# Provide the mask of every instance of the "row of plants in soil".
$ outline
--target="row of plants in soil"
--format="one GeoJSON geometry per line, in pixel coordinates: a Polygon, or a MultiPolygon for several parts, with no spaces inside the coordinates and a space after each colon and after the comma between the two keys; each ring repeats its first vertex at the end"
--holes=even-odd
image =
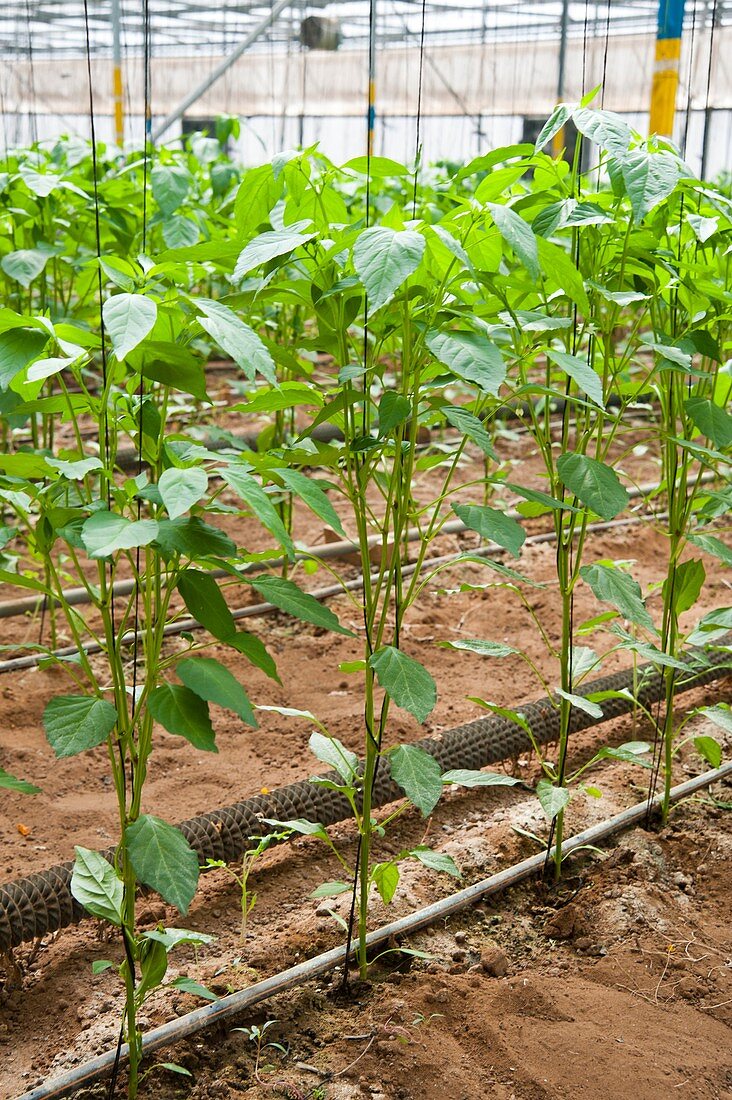
{"type": "MultiPolygon", "coordinates": [[[[423,846],[378,863],[371,847],[409,805],[430,815],[446,786],[516,783],[503,773],[450,772],[412,744],[386,748],[394,706],[425,722],[438,701],[434,678],[403,642],[405,624],[424,590],[467,562],[484,569],[484,581],[457,586],[528,610],[554,671],[548,679],[523,645],[487,638],[446,641],[488,681],[492,661],[521,658],[554,700],[561,721],[557,751],[535,744],[542,775],[536,788],[555,845],[554,875],[561,876],[565,817],[572,798],[601,796],[590,773],[608,755],[642,765],[663,788],[661,817],[667,819],[674,761],[696,712],[729,733],[732,715],[722,703],[678,716],[674,689],[689,673],[684,648],[725,646],[732,608],[694,617],[709,566],[729,568],[732,555],[723,537],[729,509],[732,202],[723,189],[694,178],[671,144],[638,136],[618,117],[585,104],[558,106],[536,143],[493,150],[450,173],[371,156],[337,167],[313,147],[242,172],[223,152],[236,121],[222,119],[215,137],[196,134],[185,148],[113,157],[74,138],[13,153],[2,166],[0,357],[1,584],[50,600],[54,626],[50,644],[4,645],[5,653],[30,649],[67,674],[69,689],[51,698],[43,718],[48,741],[59,758],[106,745],[119,811],[119,840],[113,865],[79,847],[71,890],[88,911],[120,929],[125,958],[115,965],[125,989],[125,1035],[130,1047],[129,1096],[137,1095],[141,1062],[140,1006],[164,980],[172,948],[203,938],[181,929],[138,930],[135,895],[141,882],[186,914],[201,870],[181,833],[145,809],[145,781],[157,725],[203,751],[217,751],[211,703],[256,727],[258,706],[221,658],[228,647],[277,682],[277,664],[258,636],[238,628],[230,608],[250,591],[301,621],[357,639],[362,655],[342,666],[362,702],[362,762],[306,710],[289,708],[281,716],[311,723],[310,746],[350,803],[359,843],[355,867],[338,851],[344,880],[319,887],[319,897],[352,891],[351,937],[364,978],[370,897],[393,898],[404,858],[459,877],[452,860],[423,846]],[[663,671],[665,706],[647,715],[654,740],[605,749],[573,771],[568,750],[573,707],[601,719],[604,697],[583,696],[581,683],[620,650],[663,671]],[[593,560],[590,524],[623,515],[629,503],[630,415],[643,406],[662,476],[645,504],[668,549],[655,585],[643,592],[629,560],[593,560]],[[227,436],[214,451],[193,432],[170,428],[182,402],[207,417],[206,360],[224,354],[238,367],[236,410],[268,424],[254,451],[227,436]],[[504,506],[509,499],[526,518],[543,517],[556,544],[556,578],[549,588],[562,624],[559,640],[550,636],[532,605],[533,582],[521,568],[525,528],[504,506]],[[292,534],[296,507],[355,544],[364,583],[355,594],[338,563],[303,555],[292,534]],[[496,410],[515,401],[541,464],[540,482],[517,482],[494,428],[496,410]],[[506,554],[500,561],[472,551],[432,562],[434,543],[454,519],[506,554]],[[406,797],[378,821],[371,805],[375,777],[387,768],[406,797]],[[345,594],[340,616],[309,594],[308,575],[326,569],[345,594]],[[232,516],[248,516],[270,548],[254,552],[236,543],[225,530],[232,516]],[[571,118],[580,135],[573,165],[547,155],[551,140],[571,118]],[[576,622],[573,598],[586,585],[598,603],[595,617],[576,622]],[[169,640],[166,626],[190,614],[202,627],[169,640]],[[71,583],[87,590],[88,606],[72,605],[63,594],[71,583]],[[130,475],[117,456],[131,445],[139,461],[130,475]],[[580,172],[582,143],[593,145],[594,168],[580,172]],[[54,652],[60,635],[78,647],[72,658],[54,652]],[[338,429],[334,442],[316,438],[322,424],[338,429]],[[114,589],[120,576],[135,580],[131,594],[114,589]],[[100,645],[102,661],[84,652],[89,640],[100,645]],[[436,429],[431,445],[420,445],[422,428],[436,429]]],[[[308,832],[334,848],[322,826],[298,820],[272,823],[273,835],[308,832]]],[[[723,758],[720,741],[704,734],[694,747],[712,767],[723,758]]],[[[508,716],[532,733],[516,710],[477,698],[476,705],[508,716]]],[[[31,794],[36,787],[2,770],[0,786],[31,794]]],[[[245,913],[250,852],[241,874],[245,913]]]]}

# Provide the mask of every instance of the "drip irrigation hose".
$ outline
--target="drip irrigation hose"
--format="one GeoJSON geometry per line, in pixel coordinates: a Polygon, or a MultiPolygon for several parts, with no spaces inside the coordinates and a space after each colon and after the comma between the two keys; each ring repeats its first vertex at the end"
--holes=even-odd
{"type": "MultiPolygon", "coordinates": [[[[349,539],[336,542],[307,547],[295,554],[295,561],[318,559],[328,560],[360,552],[360,545],[349,539]]],[[[61,601],[45,596],[0,602],[0,619],[46,610],[52,604],[57,604],[61,601]]],[[[63,591],[63,601],[72,606],[87,605],[90,601],[89,590],[81,585],[63,591]]],[[[277,558],[264,563],[252,563],[240,570],[243,576],[283,566],[285,558],[277,558]]],[[[647,496],[661,489],[661,483],[650,482],[629,488],[628,495],[631,499],[647,496]]],[[[124,596],[133,593],[135,582],[131,579],[116,581],[112,587],[113,596],[124,596]]],[[[441,529],[440,534],[454,534],[468,530],[462,521],[455,520],[446,522],[441,529]]],[[[713,471],[707,471],[698,479],[690,475],[688,482],[708,483],[714,480],[716,476],[713,471]]],[[[417,541],[423,533],[417,528],[409,528],[406,537],[407,542],[417,541]]],[[[369,547],[381,546],[383,540],[381,535],[373,534],[367,539],[369,547]]],[[[231,575],[227,570],[211,570],[211,577],[222,578],[231,575]]],[[[511,518],[520,520],[522,515],[513,508],[504,513],[511,518]]],[[[16,668],[31,667],[30,665],[12,665],[16,668]]],[[[590,530],[601,528],[599,524],[590,526],[590,530]]],[[[4,671],[3,662],[0,662],[0,672],[4,671]]],[[[44,658],[35,658],[35,663],[44,658]]]]}
{"type": "MultiPolygon", "coordinates": [[[[344,948],[335,948],[167,1023],[148,1032],[142,1039],[143,1054],[147,1055],[236,1017],[269,999],[314,979],[322,977],[344,962],[344,948]]],[[[541,852],[432,904],[370,932],[366,938],[370,952],[403,936],[413,934],[439,920],[444,920],[484,898],[496,895],[542,872],[547,857],[541,852]]],[[[16,1100],[60,1100],[109,1076],[115,1064],[117,1049],[107,1052],[62,1075],[47,1081],[21,1096],[16,1100]]],[[[564,854],[569,855],[574,850],[603,842],[616,833],[641,823],[645,819],[648,807],[645,800],[567,839],[563,843],[564,854]]],[[[732,761],[672,788],[669,799],[676,802],[732,775],[732,761]]],[[[126,1044],[121,1051],[121,1061],[126,1061],[128,1050],[126,1044]]],[[[661,805],[661,795],[654,798],[654,809],[661,805]]]]}
{"type": "MultiPolygon", "coordinates": [[[[76,646],[66,646],[58,649],[0,661],[0,674],[36,667],[49,659],[72,659],[78,656],[79,651],[76,646]]],[[[363,578],[360,574],[356,578],[311,591],[309,595],[320,601],[336,597],[350,591],[360,591],[363,586],[363,578]]],[[[245,618],[266,616],[278,612],[282,613],[280,608],[268,601],[232,610],[232,616],[235,622],[245,618]]],[[[167,624],[163,629],[164,637],[174,636],[182,633],[204,629],[203,624],[192,618],[184,618],[167,624]]],[[[595,532],[641,524],[647,520],[643,515],[616,520],[589,524],[587,528],[588,532],[595,532]]],[[[466,552],[458,551],[453,553],[425,560],[421,567],[428,570],[460,558],[466,552]]],[[[502,547],[477,547],[469,552],[471,558],[481,557],[485,558],[502,557],[506,552],[502,547]]],[[[555,541],[555,532],[548,532],[526,537],[523,547],[555,541]]],[[[96,641],[84,644],[83,651],[87,656],[103,652],[103,646],[96,641]]],[[[121,638],[121,645],[130,645],[142,637],[142,632],[129,631],[121,638]]],[[[441,533],[467,530],[461,521],[452,521],[443,527],[441,533]]],[[[330,544],[338,553],[322,557],[348,553],[354,544],[330,544]]],[[[402,576],[406,577],[414,572],[415,566],[410,564],[403,567],[402,576]]],[[[230,572],[212,572],[213,576],[231,576],[230,572]]],[[[269,561],[267,567],[275,566],[278,561],[269,561]]],[[[371,579],[375,584],[379,575],[373,574],[371,579]]],[[[378,536],[373,545],[381,545],[381,540],[378,536]]]]}
{"type": "MultiPolygon", "coordinates": [[[[270,831],[265,819],[288,820],[303,818],[329,826],[353,816],[348,800],[339,792],[308,781],[300,781],[187,820],[177,825],[203,864],[207,859],[234,862],[250,847],[250,840],[270,831]]],[[[73,865],[71,861],[0,886],[0,953],[81,920],[88,914],[69,892],[73,865]]],[[[493,714],[415,742],[439,762],[442,772],[459,768],[477,770],[532,750],[532,743],[524,729],[508,718],[493,714]]],[[[638,702],[647,709],[665,696],[665,678],[650,664],[599,678],[585,685],[585,694],[609,691],[628,693],[602,702],[603,715],[600,720],[573,706],[570,721],[571,734],[632,712],[634,687],[638,702]]],[[[713,651],[689,650],[690,674],[677,685],[678,693],[721,679],[729,665],[729,654],[723,647],[732,642],[732,635],[727,635],[713,651]]],[[[520,707],[518,712],[530,727],[536,743],[546,744],[558,739],[560,714],[557,698],[546,697],[520,707]]],[[[399,787],[382,768],[374,783],[373,806],[384,806],[404,796],[399,787]]],[[[101,854],[111,862],[115,852],[111,848],[101,854]]],[[[335,772],[324,777],[340,783],[335,772]]]]}

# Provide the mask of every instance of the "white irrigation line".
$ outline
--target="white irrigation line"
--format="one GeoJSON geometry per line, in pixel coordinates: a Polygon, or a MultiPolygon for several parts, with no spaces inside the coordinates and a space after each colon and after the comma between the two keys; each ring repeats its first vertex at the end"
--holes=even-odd
{"type": "MultiPolygon", "coordinates": [[[[328,560],[359,552],[359,544],[348,539],[336,542],[307,547],[295,554],[295,561],[318,559],[328,560]]],[[[35,613],[51,605],[58,605],[61,600],[40,596],[0,602],[0,619],[35,613]]],[[[91,602],[88,589],[82,586],[63,590],[63,602],[70,606],[86,605],[91,602]]],[[[281,566],[286,559],[278,558],[266,563],[252,563],[240,570],[243,576],[281,566]]],[[[655,481],[628,489],[629,498],[634,499],[658,491],[661,486],[655,481]]],[[[112,587],[113,595],[123,597],[134,592],[135,579],[126,579],[115,583],[112,587]]],[[[461,520],[454,520],[444,524],[439,534],[459,533],[468,530],[461,520]]],[[[409,528],[406,537],[407,542],[417,541],[423,532],[416,528],[409,528]]],[[[369,548],[375,548],[383,541],[381,535],[372,535],[367,539],[369,548]]],[[[714,471],[706,471],[700,479],[705,483],[715,479],[714,471]]],[[[219,578],[231,575],[225,570],[218,569],[210,572],[212,576],[219,578]]],[[[513,508],[504,513],[511,518],[522,519],[521,514],[513,508]]],[[[687,480],[687,485],[697,480],[691,476],[687,480]]]]}
{"type": "MultiPolygon", "coordinates": [[[[340,947],[317,956],[243,990],[229,995],[150,1031],[143,1038],[143,1051],[146,1055],[235,1017],[278,994],[325,975],[344,962],[344,948],[340,947]]],[[[547,860],[547,853],[541,852],[458,892],[369,933],[367,943],[371,950],[397,937],[413,934],[439,920],[443,920],[464,909],[480,899],[497,894],[542,872],[547,860]]],[[[44,1083],[21,1096],[16,1100],[57,1100],[110,1075],[115,1065],[116,1049],[96,1057],[79,1067],[44,1083]]],[[[563,850],[566,855],[579,848],[597,844],[618,832],[646,820],[649,807],[645,800],[604,821],[588,828],[564,841],[563,850]]],[[[669,798],[675,802],[732,775],[732,761],[672,788],[669,798]]],[[[662,795],[657,795],[650,804],[654,810],[661,805],[662,795]]],[[[120,1061],[126,1061],[128,1049],[123,1046],[120,1061]]]]}
{"type": "MultiPolygon", "coordinates": [[[[76,646],[68,646],[49,652],[37,653],[0,662],[0,674],[32,668],[54,658],[62,660],[75,658],[80,652],[76,646]]],[[[351,580],[319,588],[307,593],[320,602],[352,591],[359,591],[363,585],[363,575],[359,575],[351,580]]],[[[262,602],[232,611],[232,618],[236,621],[246,618],[267,616],[283,610],[272,603],[262,602]]],[[[644,524],[647,520],[647,516],[632,516],[624,518],[587,525],[587,532],[598,532],[644,524]]],[[[163,629],[163,636],[174,636],[184,632],[205,629],[205,625],[193,618],[188,617],[167,624],[163,629]]],[[[458,551],[449,554],[427,559],[420,565],[425,571],[460,559],[467,551],[458,551]]],[[[503,548],[496,546],[474,548],[468,552],[471,558],[482,557],[486,558],[501,557],[507,553],[503,548]]],[[[555,541],[556,537],[554,531],[528,536],[522,546],[524,547],[555,541]]],[[[122,635],[121,644],[126,646],[144,638],[144,630],[130,631],[122,635]]],[[[89,642],[82,647],[86,656],[103,652],[103,646],[97,642],[89,642]]],[[[460,520],[443,526],[441,533],[451,530],[462,531],[468,530],[460,520]]],[[[405,564],[402,569],[402,577],[413,575],[417,564],[405,564]]],[[[354,544],[340,544],[340,554],[344,553],[343,547],[359,548],[354,544]]],[[[226,571],[212,571],[212,575],[232,576],[226,571]]],[[[371,579],[374,584],[379,580],[379,573],[372,573],[371,579]]],[[[322,549],[332,549],[339,544],[331,544],[322,549]]]]}

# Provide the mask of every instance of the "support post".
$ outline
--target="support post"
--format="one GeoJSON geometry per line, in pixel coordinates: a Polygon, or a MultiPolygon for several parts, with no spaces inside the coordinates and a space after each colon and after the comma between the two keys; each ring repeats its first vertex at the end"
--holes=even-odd
{"type": "Polygon", "coordinates": [[[659,0],[657,36],[651,99],[649,131],[670,138],[673,132],[676,96],[679,80],[679,71],[685,0],[659,0]]]}
{"type": "Polygon", "coordinates": [[[111,12],[113,59],[113,99],[115,140],[117,145],[122,147],[124,142],[124,121],[123,98],[121,42],[120,17],[120,0],[111,0],[111,12]]]}
{"type": "Polygon", "coordinates": [[[222,60],[203,82],[199,85],[157,126],[152,135],[152,140],[156,141],[169,129],[172,124],[184,115],[185,111],[212,87],[242,55],[277,19],[284,10],[291,5],[292,0],[276,0],[267,14],[242,40],[233,52],[222,60]]]}
{"type": "MultiPolygon", "coordinates": [[[[565,86],[566,60],[569,18],[569,0],[563,0],[560,25],[560,33],[557,86],[557,103],[562,102],[564,98],[565,86]]],[[[554,157],[559,157],[565,145],[565,130],[563,126],[554,136],[552,143],[552,150],[554,157]]]]}

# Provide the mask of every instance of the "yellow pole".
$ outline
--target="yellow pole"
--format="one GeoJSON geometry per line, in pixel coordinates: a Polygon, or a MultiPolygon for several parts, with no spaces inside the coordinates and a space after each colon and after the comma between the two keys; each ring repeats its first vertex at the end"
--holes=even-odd
{"type": "Polygon", "coordinates": [[[120,0],[112,0],[111,9],[113,56],[113,105],[115,140],[117,145],[121,147],[124,142],[124,125],[123,94],[120,19],[120,0]]]}
{"type": "Polygon", "coordinates": [[[671,138],[673,132],[676,96],[679,80],[679,68],[684,12],[684,0],[659,0],[658,26],[652,87],[649,128],[650,132],[671,138]]]}

